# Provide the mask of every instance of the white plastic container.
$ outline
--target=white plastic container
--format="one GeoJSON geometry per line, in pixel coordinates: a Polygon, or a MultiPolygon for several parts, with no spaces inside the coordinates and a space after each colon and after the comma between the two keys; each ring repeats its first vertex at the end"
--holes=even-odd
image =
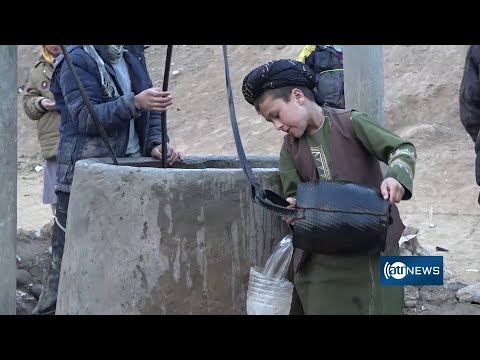
{"type": "Polygon", "coordinates": [[[246,308],[248,315],[289,315],[290,311],[293,291],[293,285],[290,281],[278,279],[262,275],[258,268],[253,267],[250,272],[249,284],[248,286],[246,308]]]}

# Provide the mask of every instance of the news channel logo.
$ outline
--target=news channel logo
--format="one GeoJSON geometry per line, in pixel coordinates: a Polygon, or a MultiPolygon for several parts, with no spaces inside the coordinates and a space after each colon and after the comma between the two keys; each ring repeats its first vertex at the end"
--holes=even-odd
{"type": "Polygon", "coordinates": [[[380,285],[443,285],[443,256],[381,256],[380,261],[380,285]]]}

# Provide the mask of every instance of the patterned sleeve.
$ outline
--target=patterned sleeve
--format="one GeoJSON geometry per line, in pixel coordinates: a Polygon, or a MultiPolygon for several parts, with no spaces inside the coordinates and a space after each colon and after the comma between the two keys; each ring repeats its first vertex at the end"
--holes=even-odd
{"type": "Polygon", "coordinates": [[[407,200],[412,197],[413,187],[413,180],[415,175],[416,155],[416,150],[414,145],[410,142],[403,139],[380,125],[366,114],[354,111],[352,113],[352,124],[356,135],[368,151],[380,161],[388,165],[388,169],[384,178],[392,177],[402,184],[405,190],[405,194],[402,200],[407,200]]]}

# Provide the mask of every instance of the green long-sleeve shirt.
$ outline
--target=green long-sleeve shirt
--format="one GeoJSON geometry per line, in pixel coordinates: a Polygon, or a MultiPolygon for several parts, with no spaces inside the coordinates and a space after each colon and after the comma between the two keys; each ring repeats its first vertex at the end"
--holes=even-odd
{"type": "MultiPolygon", "coordinates": [[[[397,180],[405,189],[404,199],[409,199],[412,195],[414,174],[415,176],[416,150],[414,145],[381,126],[366,114],[352,110],[352,124],[356,135],[371,155],[389,166],[384,178],[391,177],[397,180]]],[[[320,128],[313,133],[305,135],[315,162],[320,180],[331,180],[330,129],[331,131],[330,117],[325,117],[325,121],[320,128]]],[[[284,192],[286,196],[295,196],[297,185],[301,180],[295,168],[293,158],[283,145],[280,153],[279,164],[279,171],[284,192]]]]}

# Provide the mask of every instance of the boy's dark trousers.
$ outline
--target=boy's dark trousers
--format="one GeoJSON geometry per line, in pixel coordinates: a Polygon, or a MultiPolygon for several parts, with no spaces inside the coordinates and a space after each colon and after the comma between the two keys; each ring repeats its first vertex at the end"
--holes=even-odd
{"type": "Polygon", "coordinates": [[[41,315],[54,314],[56,307],[58,289],[61,265],[63,255],[65,240],[65,232],[58,226],[57,221],[64,229],[66,228],[67,214],[70,194],[63,192],[56,192],[57,196],[56,220],[53,225],[52,242],[52,257],[50,265],[46,284],[40,296],[38,304],[31,314],[36,315],[41,315]]]}

